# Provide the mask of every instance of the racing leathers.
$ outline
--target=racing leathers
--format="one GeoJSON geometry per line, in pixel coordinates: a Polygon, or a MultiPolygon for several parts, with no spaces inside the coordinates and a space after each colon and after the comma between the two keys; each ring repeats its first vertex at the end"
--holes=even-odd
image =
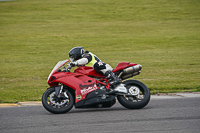
{"type": "Polygon", "coordinates": [[[112,71],[113,69],[110,65],[103,62],[95,55],[92,53],[88,51],[86,51],[82,58],[78,60],[74,61],[73,61],[71,65],[74,66],[88,66],[93,67],[93,69],[99,73],[103,74],[104,75],[109,79],[113,80],[113,85],[115,85],[122,82],[121,81],[112,71]]]}

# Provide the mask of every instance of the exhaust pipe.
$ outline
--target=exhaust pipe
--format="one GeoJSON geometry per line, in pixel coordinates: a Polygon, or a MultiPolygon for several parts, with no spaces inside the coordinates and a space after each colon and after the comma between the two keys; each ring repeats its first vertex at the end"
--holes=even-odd
{"type": "Polygon", "coordinates": [[[132,77],[136,75],[139,75],[140,73],[141,68],[142,70],[142,65],[138,64],[139,65],[129,67],[123,70],[123,72],[118,76],[122,78],[122,80],[132,77]]]}

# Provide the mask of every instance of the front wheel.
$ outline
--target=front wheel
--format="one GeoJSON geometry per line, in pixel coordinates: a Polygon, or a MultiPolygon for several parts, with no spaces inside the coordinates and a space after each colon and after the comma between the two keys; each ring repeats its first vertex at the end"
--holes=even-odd
{"type": "Polygon", "coordinates": [[[57,97],[55,92],[55,88],[48,88],[44,93],[42,97],[42,103],[45,109],[50,112],[56,114],[66,113],[67,112],[71,110],[72,108],[74,103],[74,99],[72,95],[69,91],[63,89],[63,91],[61,97],[57,97]]]}
{"type": "Polygon", "coordinates": [[[117,96],[117,98],[120,104],[125,107],[129,109],[140,109],[144,107],[149,103],[150,99],[150,92],[146,85],[139,81],[135,80],[128,80],[124,82],[123,81],[123,85],[124,83],[128,91],[128,95],[121,95],[117,96]]]}

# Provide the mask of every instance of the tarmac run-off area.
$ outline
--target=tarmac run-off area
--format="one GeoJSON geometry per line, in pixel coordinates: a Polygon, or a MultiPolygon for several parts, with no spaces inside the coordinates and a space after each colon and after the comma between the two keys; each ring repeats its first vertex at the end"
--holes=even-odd
{"type": "MultiPolygon", "coordinates": [[[[193,92],[189,93],[172,93],[166,94],[160,93],[155,95],[151,95],[151,100],[167,99],[185,98],[191,98],[200,97],[200,92],[193,92]]],[[[0,108],[11,107],[15,107],[30,106],[40,106],[42,105],[41,101],[28,101],[26,102],[10,103],[2,103],[0,104],[0,108]]]]}

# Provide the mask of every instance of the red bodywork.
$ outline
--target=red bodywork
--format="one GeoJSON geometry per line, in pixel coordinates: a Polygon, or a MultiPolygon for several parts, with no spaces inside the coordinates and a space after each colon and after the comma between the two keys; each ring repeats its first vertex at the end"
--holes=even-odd
{"type": "MultiPolygon", "coordinates": [[[[48,83],[51,87],[58,86],[59,83],[61,83],[75,90],[76,100],[75,102],[77,103],[79,101],[83,99],[87,96],[87,94],[99,88],[97,85],[97,83],[102,84],[108,89],[109,89],[109,85],[107,80],[106,77],[98,73],[91,67],[86,66],[82,66],[77,68],[74,70],[74,73],[70,72],[57,72],[57,70],[53,71],[48,80],[48,83]],[[106,83],[100,82],[102,81],[106,81],[106,83]],[[98,78],[100,80],[98,80],[94,78],[98,78]]],[[[138,65],[136,64],[135,64],[127,62],[122,62],[117,65],[117,67],[112,71],[115,72],[116,72],[128,67],[138,65]]],[[[64,65],[66,62],[60,65],[60,66],[64,65]]]]}

